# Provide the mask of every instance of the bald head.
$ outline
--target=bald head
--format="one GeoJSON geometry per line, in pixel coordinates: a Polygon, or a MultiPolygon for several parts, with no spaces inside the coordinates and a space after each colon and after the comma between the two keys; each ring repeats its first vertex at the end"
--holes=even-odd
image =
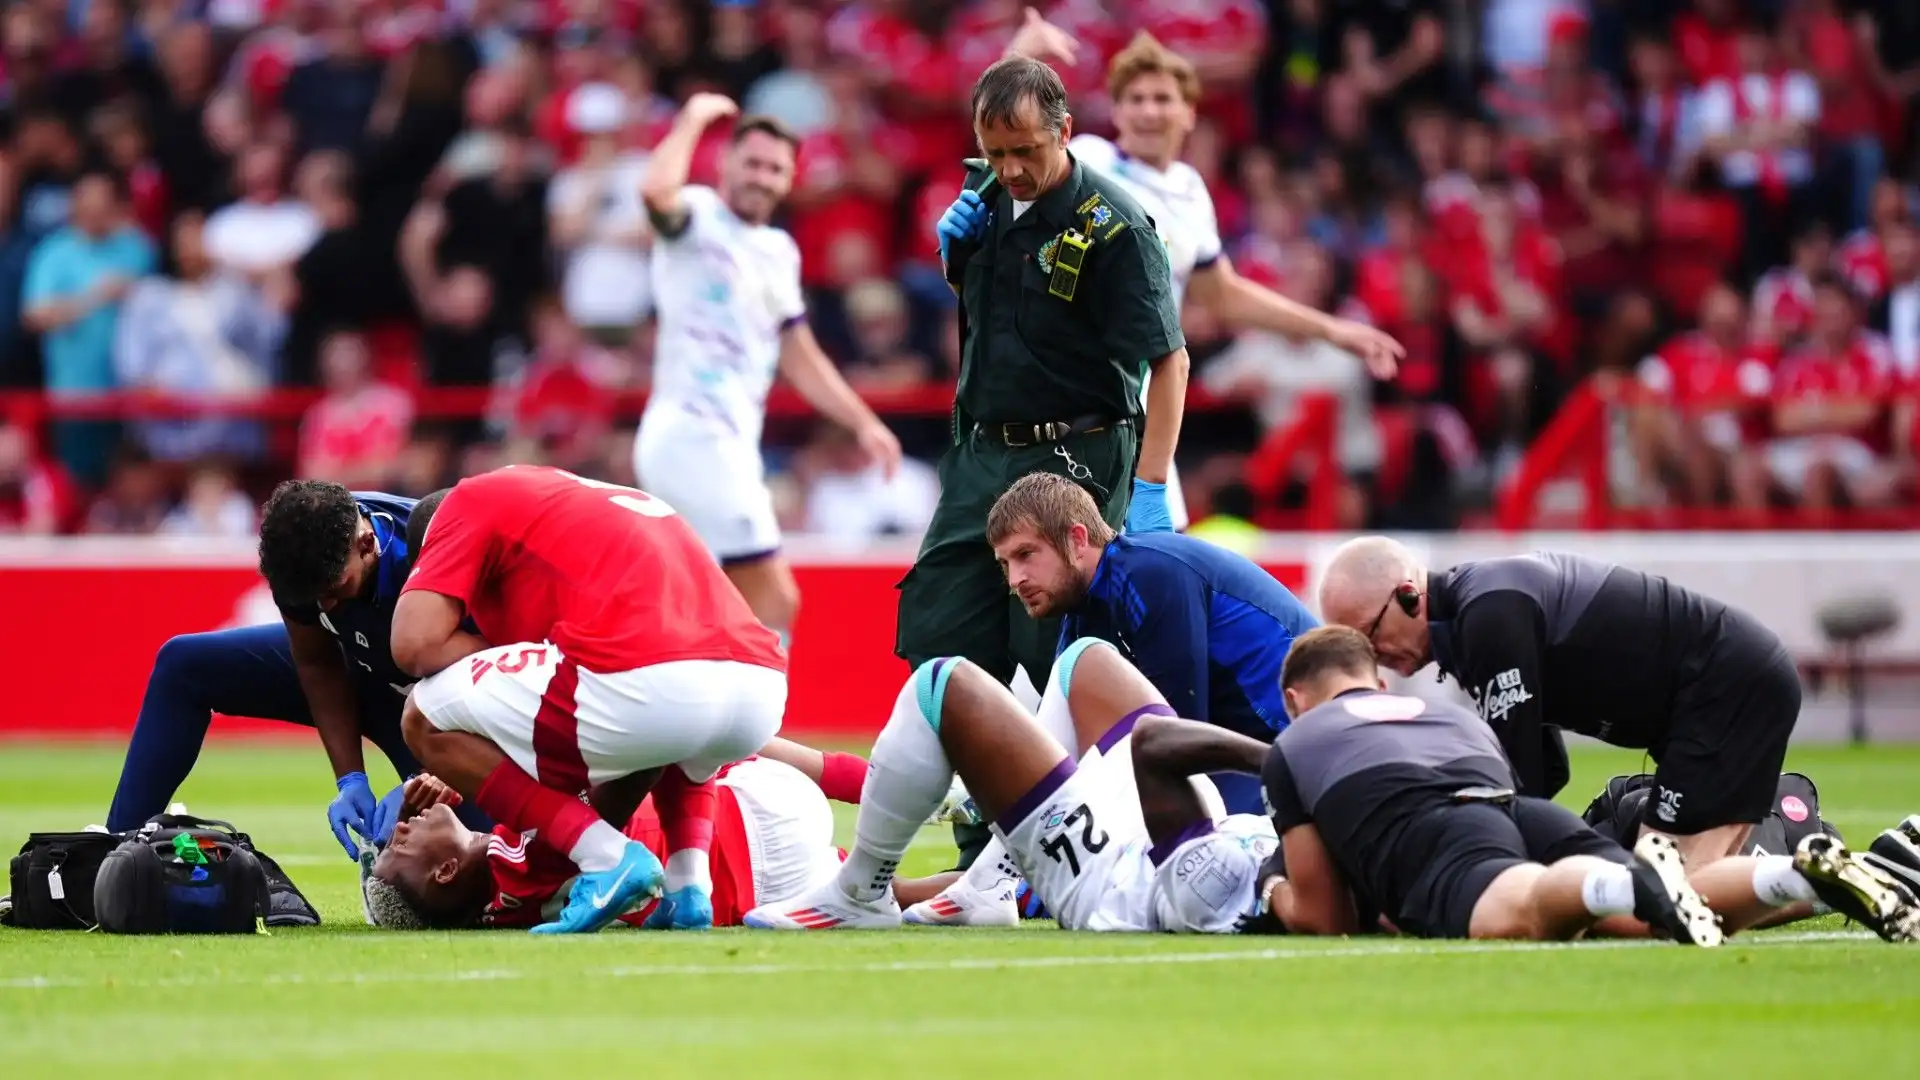
{"type": "Polygon", "coordinates": [[[1431,660],[1425,603],[1427,570],[1408,547],[1385,536],[1355,538],[1336,550],[1323,576],[1317,599],[1322,619],[1329,624],[1353,628],[1368,636],[1383,666],[1408,676],[1431,660]],[[1394,603],[1397,589],[1409,584],[1418,592],[1418,602],[1394,603]]]}
{"type": "Polygon", "coordinates": [[[1318,599],[1322,617],[1329,622],[1363,629],[1373,619],[1373,612],[1389,597],[1393,589],[1403,583],[1423,584],[1425,571],[1412,551],[1400,542],[1384,536],[1368,536],[1348,541],[1337,549],[1327,567],[1320,587],[1318,599]],[[1353,620],[1363,608],[1367,612],[1358,626],[1353,620]]]}

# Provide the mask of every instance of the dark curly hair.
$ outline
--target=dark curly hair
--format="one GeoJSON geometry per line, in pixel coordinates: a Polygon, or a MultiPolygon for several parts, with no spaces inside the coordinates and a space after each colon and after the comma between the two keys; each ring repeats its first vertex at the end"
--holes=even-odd
{"type": "Polygon", "coordinates": [[[406,543],[410,560],[417,560],[432,518],[451,489],[447,488],[435,491],[421,498],[410,513],[406,533],[406,543]]]}
{"type": "Polygon", "coordinates": [[[277,603],[284,608],[311,605],[338,582],[347,565],[361,515],[350,490],[340,484],[315,480],[293,480],[280,484],[267,501],[261,519],[259,546],[259,569],[277,603]]]}

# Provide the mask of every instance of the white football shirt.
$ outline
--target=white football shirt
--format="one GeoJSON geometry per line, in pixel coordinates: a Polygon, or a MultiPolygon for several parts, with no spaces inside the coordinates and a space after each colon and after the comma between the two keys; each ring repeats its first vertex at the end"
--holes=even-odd
{"type": "Polygon", "coordinates": [[[1150,214],[1167,249],[1172,270],[1175,303],[1180,303],[1193,272],[1219,259],[1222,249],[1215,209],[1203,179],[1190,164],[1176,161],[1162,171],[1127,155],[1107,139],[1086,134],[1074,136],[1068,147],[1079,161],[1116,180],[1150,214]]]}
{"type": "Polygon", "coordinates": [[[657,238],[650,261],[657,327],[652,396],[647,411],[671,406],[720,432],[758,443],[764,422],[766,398],[777,373],[783,331],[805,316],[798,249],[789,234],[773,226],[751,224],[735,216],[712,188],[690,185],[681,191],[689,222],[678,236],[657,238]]]}

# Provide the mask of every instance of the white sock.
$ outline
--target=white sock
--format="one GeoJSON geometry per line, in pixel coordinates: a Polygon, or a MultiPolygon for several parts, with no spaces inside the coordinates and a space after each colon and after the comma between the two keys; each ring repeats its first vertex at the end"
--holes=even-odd
{"type": "Polygon", "coordinates": [[[1771,906],[1782,907],[1798,901],[1818,901],[1811,884],[1793,867],[1792,856],[1771,855],[1758,858],[1753,872],[1752,885],[1757,897],[1771,906]]]}
{"type": "Polygon", "coordinates": [[[990,837],[986,846],[980,851],[963,879],[965,886],[978,893],[987,894],[1007,878],[1019,879],[1021,872],[1001,838],[996,834],[990,837]]]}
{"type": "Polygon", "coordinates": [[[900,860],[925,821],[939,805],[951,786],[953,771],[934,728],[923,715],[917,696],[920,680],[917,675],[902,688],[888,722],[873,746],[855,826],[855,843],[836,879],[840,888],[853,899],[875,900],[888,890],[900,860]]]}
{"type": "Polygon", "coordinates": [[[690,848],[672,852],[665,863],[664,890],[670,892],[691,885],[710,895],[712,890],[709,852],[690,848]]]}
{"type": "Polygon", "coordinates": [[[629,839],[605,821],[597,821],[588,827],[569,852],[570,859],[584,872],[592,873],[610,870],[619,864],[629,839]]]}
{"type": "Polygon", "coordinates": [[[1590,871],[1582,884],[1582,900],[1588,911],[1597,917],[1631,914],[1635,908],[1633,876],[1630,870],[1622,865],[1608,864],[1590,871]]]}
{"type": "Polygon", "coordinates": [[[1042,728],[1066,750],[1069,756],[1077,759],[1080,755],[1077,732],[1067,698],[1066,682],[1070,675],[1073,662],[1077,659],[1078,651],[1071,648],[1056,661],[1036,711],[1036,716],[1042,728]]]}

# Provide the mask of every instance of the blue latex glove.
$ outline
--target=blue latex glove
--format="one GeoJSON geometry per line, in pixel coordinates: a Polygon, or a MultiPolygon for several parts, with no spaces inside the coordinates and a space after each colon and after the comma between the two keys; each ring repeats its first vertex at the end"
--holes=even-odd
{"type": "Polygon", "coordinates": [[[1136,477],[1133,481],[1132,494],[1126,518],[1126,532],[1135,534],[1173,531],[1173,524],[1168,504],[1165,484],[1148,481],[1136,477]]]}
{"type": "Polygon", "coordinates": [[[327,816],[334,835],[350,859],[358,859],[358,847],[348,833],[349,829],[363,837],[370,836],[371,826],[369,822],[376,810],[376,801],[365,773],[356,771],[340,777],[336,783],[338,794],[328,807],[327,816]]]}
{"type": "Polygon", "coordinates": [[[950,244],[955,240],[976,241],[984,234],[987,216],[985,203],[977,192],[964,189],[940,218],[936,226],[940,256],[943,262],[947,261],[950,244]]]}
{"type": "Polygon", "coordinates": [[[405,784],[404,780],[381,798],[370,820],[371,838],[376,845],[384,846],[390,840],[402,808],[405,784]]]}

